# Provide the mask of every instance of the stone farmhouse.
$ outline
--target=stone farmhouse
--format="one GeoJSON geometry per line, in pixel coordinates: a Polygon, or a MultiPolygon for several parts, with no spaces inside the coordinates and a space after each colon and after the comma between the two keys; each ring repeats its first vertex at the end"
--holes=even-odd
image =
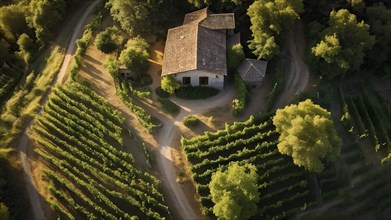
{"type": "Polygon", "coordinates": [[[210,86],[220,89],[224,89],[224,81],[227,74],[226,56],[227,40],[227,36],[232,35],[235,27],[235,19],[233,13],[213,14],[206,8],[199,10],[185,15],[183,25],[168,30],[164,53],[162,71],[162,76],[171,76],[184,85],[199,86],[210,86]]]}

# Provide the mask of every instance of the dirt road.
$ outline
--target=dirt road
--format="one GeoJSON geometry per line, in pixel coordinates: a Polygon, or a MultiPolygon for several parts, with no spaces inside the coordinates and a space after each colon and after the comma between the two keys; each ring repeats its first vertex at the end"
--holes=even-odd
{"type": "MultiPolygon", "coordinates": [[[[28,124],[23,133],[21,137],[18,145],[18,149],[20,153],[21,162],[24,170],[24,175],[26,186],[29,196],[35,219],[40,220],[46,219],[44,213],[41,203],[40,197],[37,191],[37,187],[33,178],[29,161],[29,157],[30,157],[28,149],[28,134],[33,123],[32,119],[28,124]]],[[[100,0],[95,0],[97,1],[92,2],[84,12],[77,25],[68,46],[64,60],[60,70],[58,74],[51,84],[52,88],[56,83],[63,83],[64,76],[65,76],[73,54],[75,51],[76,46],[75,42],[78,37],[80,37],[85,22],[88,16],[100,0]]],[[[51,90],[49,90],[40,104],[43,106],[46,102],[51,90]]],[[[40,115],[42,108],[39,113],[40,115]]]]}
{"type": "Polygon", "coordinates": [[[308,66],[304,61],[304,54],[306,46],[305,43],[303,26],[302,21],[298,21],[293,28],[292,32],[290,34],[287,47],[287,53],[283,63],[284,67],[284,75],[286,80],[286,84],[284,90],[276,103],[275,108],[281,108],[289,104],[294,100],[295,94],[299,91],[303,91],[307,86],[309,82],[309,70],[308,66]]]}
{"type": "Polygon", "coordinates": [[[200,100],[192,101],[173,98],[171,100],[181,107],[181,110],[177,117],[172,121],[165,121],[163,125],[161,133],[158,140],[160,145],[158,150],[157,159],[158,168],[162,177],[161,181],[171,193],[169,194],[169,198],[175,206],[173,209],[179,215],[180,219],[203,219],[204,217],[192,209],[191,203],[182,188],[180,184],[176,182],[177,173],[173,162],[173,158],[171,157],[173,149],[173,141],[175,136],[178,135],[179,129],[178,127],[185,116],[191,114],[198,114],[206,112],[211,109],[231,103],[234,96],[234,87],[228,87],[223,92],[216,96],[205,100],[200,100]]]}

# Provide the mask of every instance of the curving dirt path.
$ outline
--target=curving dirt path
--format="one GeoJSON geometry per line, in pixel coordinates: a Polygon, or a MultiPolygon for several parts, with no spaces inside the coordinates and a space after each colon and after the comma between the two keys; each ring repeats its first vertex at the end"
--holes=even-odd
{"type": "MultiPolygon", "coordinates": [[[[21,161],[24,171],[24,177],[26,185],[27,190],[29,195],[30,203],[32,207],[34,215],[34,219],[38,220],[42,220],[46,219],[41,203],[41,198],[37,191],[37,187],[31,172],[31,167],[29,162],[30,152],[28,149],[29,141],[28,135],[34,120],[31,120],[26,127],[19,141],[18,145],[18,149],[20,153],[20,157],[21,161]]],[[[94,0],[84,11],[76,27],[68,46],[64,60],[60,70],[58,74],[55,78],[51,84],[51,87],[58,83],[63,83],[68,67],[70,63],[76,47],[75,41],[81,34],[86,20],[88,16],[92,11],[99,1],[100,0],[94,0]]],[[[51,91],[51,88],[45,95],[43,100],[40,103],[41,107],[45,104],[51,91]]],[[[43,109],[42,107],[38,114],[42,114],[41,113],[43,109]]]]}
{"type": "Polygon", "coordinates": [[[234,87],[228,87],[218,95],[209,99],[192,101],[174,98],[170,99],[182,108],[177,117],[172,121],[165,121],[158,139],[159,145],[157,157],[157,163],[161,176],[161,181],[167,188],[171,192],[168,196],[174,205],[173,210],[179,215],[180,219],[203,219],[204,217],[199,215],[193,209],[189,200],[180,184],[176,182],[177,173],[173,162],[173,158],[171,157],[173,149],[172,147],[174,138],[179,130],[178,126],[180,125],[182,120],[186,115],[203,113],[214,108],[225,105],[231,102],[234,96],[234,87]]]}
{"type": "Polygon", "coordinates": [[[302,21],[297,21],[290,34],[287,47],[287,53],[283,63],[284,73],[286,80],[285,88],[275,105],[276,108],[281,108],[291,103],[295,96],[296,92],[304,90],[307,86],[309,82],[309,69],[307,65],[304,60],[304,55],[306,46],[305,43],[303,26],[302,21]]]}

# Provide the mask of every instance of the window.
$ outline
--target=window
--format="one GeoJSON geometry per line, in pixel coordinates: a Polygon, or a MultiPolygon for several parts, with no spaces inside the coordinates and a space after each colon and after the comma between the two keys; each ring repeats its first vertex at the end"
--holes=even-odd
{"type": "Polygon", "coordinates": [[[199,85],[208,85],[208,79],[210,78],[206,77],[199,77],[199,85]]]}
{"type": "Polygon", "coordinates": [[[191,78],[189,77],[183,77],[182,80],[183,85],[190,85],[191,83],[191,78]]]}

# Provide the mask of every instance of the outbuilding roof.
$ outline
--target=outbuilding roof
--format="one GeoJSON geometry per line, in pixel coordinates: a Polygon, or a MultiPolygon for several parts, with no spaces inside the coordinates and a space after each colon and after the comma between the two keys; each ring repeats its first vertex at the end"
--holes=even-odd
{"type": "Polygon", "coordinates": [[[245,58],[238,67],[237,70],[241,77],[245,82],[261,82],[265,76],[267,66],[267,62],[261,60],[251,59],[245,58]]]}

